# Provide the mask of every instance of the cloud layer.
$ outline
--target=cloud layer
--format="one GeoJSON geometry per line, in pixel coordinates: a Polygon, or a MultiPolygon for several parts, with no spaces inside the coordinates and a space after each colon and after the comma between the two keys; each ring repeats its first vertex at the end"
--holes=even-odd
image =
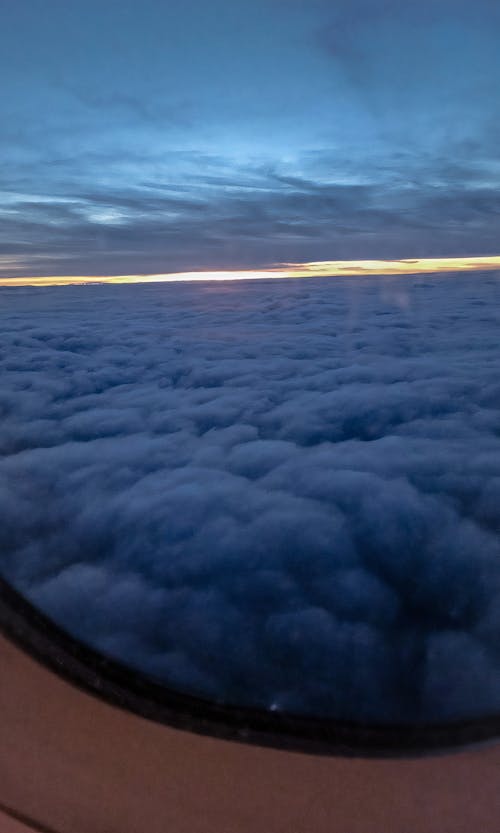
{"type": "Polygon", "coordinates": [[[2,571],[46,612],[87,642],[175,686],[221,700],[359,720],[441,720],[485,714],[500,709],[500,385],[498,379],[499,278],[498,274],[414,279],[348,279],[188,285],[74,287],[2,290],[0,533],[2,571]]]}

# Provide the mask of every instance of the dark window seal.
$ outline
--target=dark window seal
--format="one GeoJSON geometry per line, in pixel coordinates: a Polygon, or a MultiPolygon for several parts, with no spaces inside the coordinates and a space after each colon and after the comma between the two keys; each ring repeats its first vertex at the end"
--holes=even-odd
{"type": "Polygon", "coordinates": [[[500,715],[438,724],[363,724],[352,721],[333,720],[219,703],[177,691],[153,680],[122,663],[104,656],[70,635],[28,601],[6,581],[0,577],[0,632],[39,662],[56,673],[66,681],[114,706],[171,727],[217,738],[312,754],[366,757],[414,757],[449,753],[473,745],[483,744],[500,738],[500,715]]]}

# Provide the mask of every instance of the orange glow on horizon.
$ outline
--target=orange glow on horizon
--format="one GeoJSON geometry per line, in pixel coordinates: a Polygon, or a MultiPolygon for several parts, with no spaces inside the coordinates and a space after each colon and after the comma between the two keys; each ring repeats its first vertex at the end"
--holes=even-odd
{"type": "Polygon", "coordinates": [[[472,257],[422,258],[395,260],[346,260],[283,264],[279,266],[256,270],[233,270],[182,272],[144,275],[94,276],[61,276],[0,278],[0,287],[26,286],[53,286],[87,284],[108,284],[152,283],[186,281],[209,281],[282,278],[332,277],[374,275],[392,275],[397,276],[425,274],[437,274],[458,271],[500,270],[500,255],[498,256],[472,257]]]}

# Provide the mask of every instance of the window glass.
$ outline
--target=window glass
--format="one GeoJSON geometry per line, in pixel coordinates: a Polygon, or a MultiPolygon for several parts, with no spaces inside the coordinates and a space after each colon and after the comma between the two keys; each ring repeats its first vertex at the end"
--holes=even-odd
{"type": "Polygon", "coordinates": [[[0,30],[3,184],[0,232],[0,508],[1,572],[17,589],[75,637],[170,687],[227,704],[374,723],[430,723],[483,717],[500,711],[500,353],[499,135],[500,9],[496,3],[434,0],[417,4],[363,0],[307,3],[290,0],[74,3],[27,0],[4,9],[0,30]]]}

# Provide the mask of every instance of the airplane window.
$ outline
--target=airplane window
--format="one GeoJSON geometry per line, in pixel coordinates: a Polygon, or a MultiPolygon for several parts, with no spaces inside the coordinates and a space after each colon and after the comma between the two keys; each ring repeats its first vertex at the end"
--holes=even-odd
{"type": "Polygon", "coordinates": [[[0,38],[3,177],[0,234],[0,573],[40,614],[48,633],[53,623],[96,655],[122,664],[152,684],[223,707],[259,710],[273,719],[324,720],[378,727],[498,726],[500,707],[500,289],[498,104],[500,8],[488,1],[427,0],[417,5],[374,0],[302,3],[296,0],[134,2],[75,2],[28,0],[4,10],[0,38]]]}

